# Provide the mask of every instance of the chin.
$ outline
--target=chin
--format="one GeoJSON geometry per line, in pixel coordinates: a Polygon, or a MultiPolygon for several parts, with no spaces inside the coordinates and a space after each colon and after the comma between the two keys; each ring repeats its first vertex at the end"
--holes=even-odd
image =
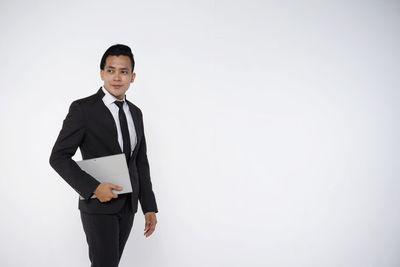
{"type": "Polygon", "coordinates": [[[110,92],[111,94],[112,95],[117,98],[121,97],[119,96],[121,95],[117,92],[115,92],[114,90],[110,92]]]}
{"type": "Polygon", "coordinates": [[[122,100],[124,99],[124,95],[116,94],[114,95],[117,99],[122,100]]]}

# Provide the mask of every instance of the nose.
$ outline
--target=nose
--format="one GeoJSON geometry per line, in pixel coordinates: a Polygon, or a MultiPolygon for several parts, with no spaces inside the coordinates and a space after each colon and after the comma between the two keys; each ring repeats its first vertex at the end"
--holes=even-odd
{"type": "Polygon", "coordinates": [[[117,71],[116,71],[113,77],[113,80],[118,81],[120,80],[120,73],[117,71]]]}

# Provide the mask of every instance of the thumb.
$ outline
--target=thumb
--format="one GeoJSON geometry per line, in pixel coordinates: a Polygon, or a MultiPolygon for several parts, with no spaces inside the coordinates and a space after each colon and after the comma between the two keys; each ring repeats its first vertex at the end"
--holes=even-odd
{"type": "Polygon", "coordinates": [[[124,188],[120,187],[122,186],[114,185],[112,183],[111,188],[119,191],[120,191],[124,188]]]}

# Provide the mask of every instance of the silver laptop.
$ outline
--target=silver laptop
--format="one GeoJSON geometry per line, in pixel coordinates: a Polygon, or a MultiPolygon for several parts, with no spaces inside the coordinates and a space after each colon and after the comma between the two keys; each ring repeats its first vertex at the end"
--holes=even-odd
{"type": "MultiPolygon", "coordinates": [[[[124,153],[119,154],[85,160],[77,161],[76,162],[80,168],[89,174],[101,183],[106,182],[116,185],[120,186],[124,189],[120,191],[114,190],[112,191],[116,194],[132,193],[132,188],[130,180],[129,172],[126,160],[124,153]]],[[[97,197],[93,194],[94,195],[90,198],[94,198],[97,197]]],[[[79,199],[84,199],[81,195],[79,199]]]]}

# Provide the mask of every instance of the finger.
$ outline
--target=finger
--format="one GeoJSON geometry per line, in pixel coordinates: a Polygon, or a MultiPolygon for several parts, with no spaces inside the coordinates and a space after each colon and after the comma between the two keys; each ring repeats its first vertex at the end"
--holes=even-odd
{"type": "Polygon", "coordinates": [[[112,198],[118,198],[118,195],[114,193],[112,193],[112,198]]]}
{"type": "Polygon", "coordinates": [[[156,227],[157,221],[155,220],[151,222],[150,229],[148,235],[149,236],[154,232],[156,227]]]}
{"type": "Polygon", "coordinates": [[[144,234],[146,237],[150,235],[151,229],[152,228],[148,228],[148,230],[144,232],[144,234]]]}
{"type": "Polygon", "coordinates": [[[144,235],[147,236],[151,235],[154,231],[156,226],[156,222],[153,222],[149,221],[148,226],[147,224],[145,230],[144,235]]]}
{"type": "Polygon", "coordinates": [[[150,221],[146,221],[145,223],[145,227],[144,231],[148,231],[151,225],[151,222],[150,221]]]}
{"type": "Polygon", "coordinates": [[[155,226],[153,226],[146,232],[145,236],[147,237],[151,235],[155,230],[155,226]]]}

